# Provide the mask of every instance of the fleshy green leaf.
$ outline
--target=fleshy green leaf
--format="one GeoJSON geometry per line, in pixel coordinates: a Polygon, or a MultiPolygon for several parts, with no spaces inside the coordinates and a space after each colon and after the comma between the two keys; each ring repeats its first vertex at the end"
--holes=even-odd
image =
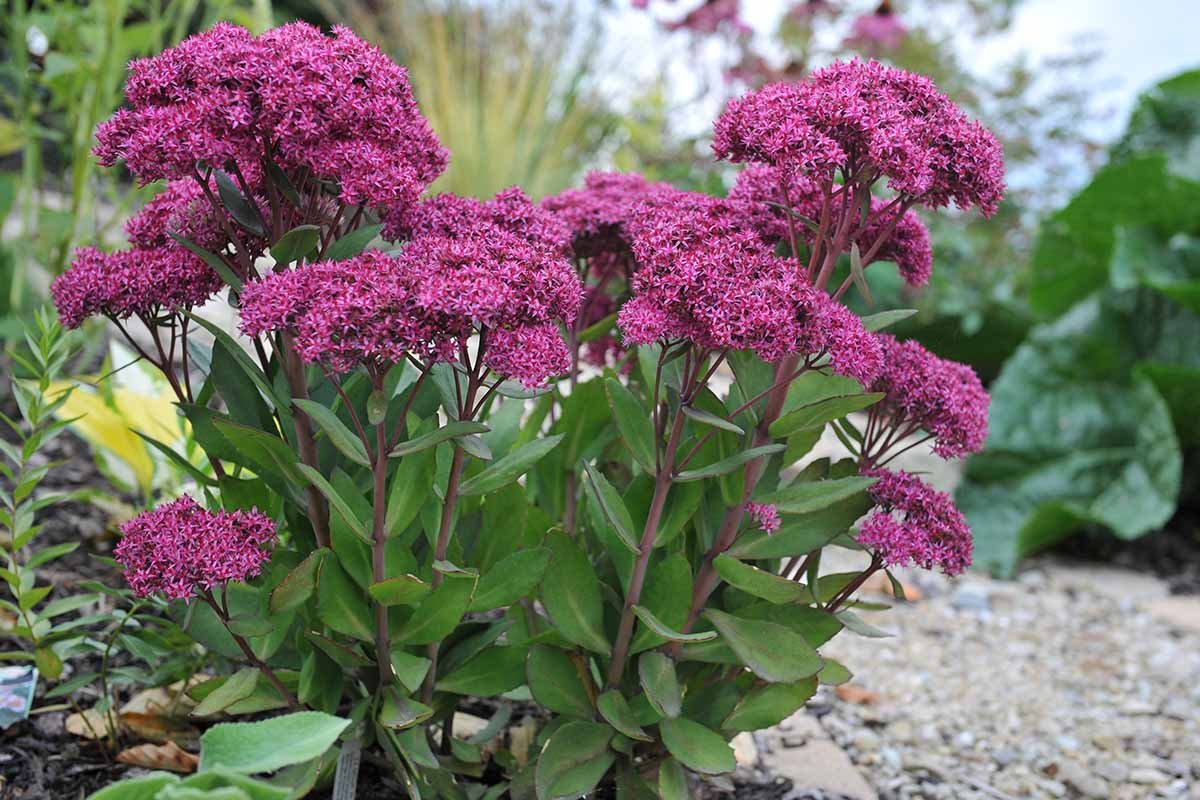
{"type": "Polygon", "coordinates": [[[554,800],[558,798],[576,798],[589,794],[611,766],[617,754],[608,747],[613,733],[607,726],[592,722],[574,721],[561,726],[548,740],[537,760],[535,787],[538,800],[554,800]]]}
{"type": "Polygon", "coordinates": [[[604,719],[620,733],[632,739],[643,741],[653,741],[651,737],[639,726],[633,712],[624,696],[616,689],[602,693],[597,700],[597,707],[604,719]]]}
{"type": "Polygon", "coordinates": [[[729,473],[746,463],[757,458],[769,456],[781,452],[785,449],[785,444],[770,444],[744,450],[717,462],[700,468],[679,472],[675,477],[675,481],[680,482],[692,481],[715,477],[729,473]]]}
{"type": "Polygon", "coordinates": [[[293,610],[304,604],[316,591],[320,567],[324,559],[332,553],[326,548],[320,548],[312,552],[283,579],[272,591],[270,597],[269,608],[272,615],[293,610]]]}
{"type": "Polygon", "coordinates": [[[744,430],[736,424],[724,418],[712,413],[692,406],[685,405],[680,408],[684,414],[698,423],[714,427],[740,435],[744,435],[744,430]]]}
{"type": "Polygon", "coordinates": [[[314,225],[300,225],[286,232],[270,249],[271,255],[278,265],[288,265],[310,255],[314,252],[319,241],[319,228],[314,225]]]}
{"type": "Polygon", "coordinates": [[[337,261],[349,259],[360,254],[366,247],[379,233],[384,225],[380,223],[361,227],[344,235],[335,241],[330,246],[324,256],[324,260],[331,261],[337,261]]]}
{"type": "Polygon", "coordinates": [[[619,381],[614,378],[607,378],[604,383],[610,407],[620,435],[634,457],[648,473],[653,474],[656,470],[656,454],[655,437],[650,417],[636,397],[619,381]]]}
{"type": "Polygon", "coordinates": [[[863,325],[868,331],[877,332],[911,317],[917,313],[917,309],[893,309],[864,316],[861,320],[863,325]]]}
{"type": "Polygon", "coordinates": [[[726,554],[722,554],[713,561],[713,565],[720,577],[729,584],[750,594],[777,604],[801,602],[812,599],[808,589],[794,581],[742,562],[726,554]]]}
{"type": "Polygon", "coordinates": [[[500,646],[487,648],[438,681],[436,690],[466,695],[493,696],[512,690],[525,683],[527,650],[523,647],[500,646]]]}
{"type": "Polygon", "coordinates": [[[481,472],[464,481],[459,492],[461,496],[470,496],[490,493],[499,489],[520,477],[558,445],[563,438],[562,434],[537,439],[516,448],[502,458],[489,465],[481,472]]]}
{"type": "Polygon", "coordinates": [[[530,594],[540,583],[550,561],[550,550],[539,547],[513,553],[498,562],[480,578],[479,585],[469,609],[473,611],[484,611],[510,605],[530,594]]]}
{"type": "Polygon", "coordinates": [[[428,433],[400,443],[389,453],[389,457],[399,457],[422,451],[454,438],[487,432],[490,428],[482,423],[471,421],[452,421],[439,428],[428,433]]]}
{"type": "Polygon", "coordinates": [[[780,683],[793,683],[816,674],[822,667],[822,659],[803,637],[783,626],[772,622],[737,617],[715,609],[710,609],[704,614],[720,632],[722,639],[747,667],[765,681],[780,683]]]}
{"type": "Polygon", "coordinates": [[[326,752],[336,741],[339,735],[351,724],[349,720],[318,712],[308,711],[279,716],[255,722],[218,724],[207,730],[201,738],[200,772],[222,767],[240,773],[251,774],[271,771],[317,758],[326,752]]]}
{"type": "Polygon", "coordinates": [[[537,645],[530,648],[526,663],[527,682],[537,703],[554,712],[581,718],[590,718],[594,711],[586,689],[582,681],[587,674],[586,668],[581,659],[578,664],[564,651],[544,645],[537,645]]]}
{"type": "Polygon", "coordinates": [[[676,675],[674,661],[663,653],[656,651],[642,653],[639,659],[638,670],[640,684],[652,706],[663,717],[677,717],[681,711],[682,697],[680,686],[676,675]]]}
{"type": "Polygon", "coordinates": [[[660,764],[659,773],[658,789],[661,800],[690,800],[691,794],[686,775],[679,762],[674,759],[666,759],[660,764]]]}
{"type": "Polygon", "coordinates": [[[819,426],[869,407],[884,397],[883,393],[859,393],[825,398],[791,411],[770,425],[769,432],[773,438],[787,438],[800,431],[819,426]]]}
{"type": "Polygon", "coordinates": [[[372,583],[368,590],[372,599],[384,606],[409,605],[416,605],[428,596],[431,590],[430,585],[411,573],[386,579],[380,582],[372,583]]]}
{"type": "Polygon", "coordinates": [[[340,451],[354,462],[364,466],[370,466],[370,460],[366,449],[361,439],[344,424],[333,411],[314,401],[303,399],[296,399],[292,401],[313,420],[335,446],[340,451]]]}
{"type": "Polygon", "coordinates": [[[748,731],[761,730],[778,724],[802,707],[816,693],[818,680],[811,677],[795,683],[775,683],[750,689],[722,723],[722,729],[738,731],[748,731]]]}
{"type": "Polygon", "coordinates": [[[374,637],[372,622],[373,618],[362,597],[361,591],[335,558],[328,558],[320,568],[318,588],[318,617],[330,628],[340,633],[365,641],[372,641],[374,637]]]}
{"type": "Polygon", "coordinates": [[[838,479],[811,481],[796,481],[786,487],[757,498],[758,502],[775,505],[781,514],[803,514],[821,510],[867,490],[878,480],[873,477],[852,476],[838,479]]]}
{"type": "Polygon", "coordinates": [[[542,601],[556,628],[565,638],[590,650],[607,655],[611,652],[611,646],[604,631],[603,605],[596,574],[585,552],[565,534],[551,533],[544,542],[551,552],[551,567],[542,579],[541,591],[542,601]]]}
{"type": "Polygon", "coordinates": [[[620,540],[634,553],[639,553],[639,542],[633,528],[632,518],[619,493],[600,472],[585,462],[583,466],[585,478],[585,486],[590,496],[600,509],[603,515],[620,540]]]}
{"type": "Polygon", "coordinates": [[[428,595],[417,607],[408,621],[396,634],[395,639],[408,644],[427,644],[439,641],[455,629],[469,607],[478,577],[468,572],[448,572],[441,584],[428,595]]]}
{"type": "Polygon", "coordinates": [[[673,757],[692,770],[705,774],[717,774],[731,772],[736,766],[733,750],[720,735],[694,721],[682,717],[664,719],[658,724],[664,744],[673,757]]]}
{"type": "Polygon", "coordinates": [[[634,605],[634,612],[638,619],[650,629],[653,633],[667,641],[688,642],[700,642],[715,639],[718,634],[714,631],[706,631],[691,633],[682,633],[667,626],[645,607],[638,605],[634,605]]]}

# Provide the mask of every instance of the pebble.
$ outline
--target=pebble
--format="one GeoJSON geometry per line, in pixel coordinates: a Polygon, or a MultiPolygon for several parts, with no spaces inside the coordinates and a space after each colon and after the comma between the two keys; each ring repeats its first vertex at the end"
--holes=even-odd
{"type": "Polygon", "coordinates": [[[1152,768],[1138,768],[1130,771],[1128,778],[1130,782],[1143,785],[1156,785],[1165,783],[1169,781],[1170,777],[1160,770],[1152,768]]]}
{"type": "Polygon", "coordinates": [[[1065,761],[1060,766],[1057,777],[1065,785],[1086,797],[1100,800],[1109,797],[1109,787],[1105,780],[1093,774],[1083,766],[1073,761],[1065,761]]]}

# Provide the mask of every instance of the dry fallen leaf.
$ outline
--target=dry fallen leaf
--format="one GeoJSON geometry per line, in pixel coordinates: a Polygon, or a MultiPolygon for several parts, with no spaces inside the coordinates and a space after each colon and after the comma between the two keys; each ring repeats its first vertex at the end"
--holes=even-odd
{"type": "Polygon", "coordinates": [[[121,725],[137,738],[163,744],[169,740],[182,741],[186,743],[198,741],[200,732],[183,717],[150,713],[123,712],[120,716],[121,725]]]}
{"type": "Polygon", "coordinates": [[[199,762],[198,756],[188,753],[171,740],[161,745],[148,743],[125,749],[117,755],[117,761],[134,766],[157,770],[166,770],[179,773],[190,773],[195,771],[199,762]]]}
{"type": "Polygon", "coordinates": [[[845,702],[862,705],[871,705],[876,703],[881,699],[881,695],[877,693],[854,684],[844,684],[835,687],[835,692],[838,698],[845,702]]]}
{"type": "Polygon", "coordinates": [[[108,716],[95,709],[89,709],[81,713],[73,713],[67,717],[64,724],[67,732],[75,736],[92,740],[103,738],[110,733],[110,720],[108,716]]]}

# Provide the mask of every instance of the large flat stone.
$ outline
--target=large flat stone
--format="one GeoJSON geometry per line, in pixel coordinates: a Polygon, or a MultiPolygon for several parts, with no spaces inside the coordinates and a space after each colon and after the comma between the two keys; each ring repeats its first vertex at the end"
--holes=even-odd
{"type": "Polygon", "coordinates": [[[774,747],[770,753],[763,753],[763,764],[771,773],[790,779],[796,790],[819,789],[828,793],[841,795],[858,800],[877,800],[878,796],[856,768],[842,749],[828,739],[811,738],[801,747],[774,747]]]}
{"type": "Polygon", "coordinates": [[[1183,632],[1200,633],[1200,595],[1179,595],[1158,598],[1146,601],[1143,606],[1151,615],[1175,629],[1183,632]]]}

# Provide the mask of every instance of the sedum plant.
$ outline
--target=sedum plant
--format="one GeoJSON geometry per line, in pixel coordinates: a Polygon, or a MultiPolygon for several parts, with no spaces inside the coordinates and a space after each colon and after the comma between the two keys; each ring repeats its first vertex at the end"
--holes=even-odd
{"type": "MultiPolygon", "coordinates": [[[[569,797],[600,791],[683,798],[706,776],[733,770],[732,735],[774,724],[803,705],[818,687],[850,676],[819,648],[840,631],[877,635],[854,614],[857,590],[873,573],[906,563],[958,574],[970,564],[970,532],[948,497],[890,464],[903,450],[929,442],[945,458],[978,450],[986,429],[987,397],[971,370],[875,332],[905,312],[858,318],[839,302],[875,262],[890,259],[913,284],[928,277],[932,250],[912,207],[956,205],[992,214],[1004,189],[998,144],[923,78],[871,63],[835,64],[802,84],[768,87],[732,103],[716,124],[716,156],[748,165],[727,198],[701,195],[627,175],[591,174],[582,186],[535,205],[517,188],[483,201],[449,195],[420,199],[448,158],[413,103],[405,72],[343,28],[328,36],[298,23],[257,36],[223,25],[131,68],[127,107],[99,130],[99,157],[167,187],[129,226],[133,248],[113,254],[87,249],[53,288],[65,324],[103,314],[169,379],[209,467],[192,469],[196,489],[128,522],[116,553],[134,593],[169,598],[168,612],[197,640],[237,668],[195,687],[198,713],[234,715],[283,709],[344,719],[333,744],[288,767],[306,776],[295,792],[336,778],[340,793],[352,787],[360,752],[387,764],[410,796],[569,797]],[[867,568],[846,574],[821,571],[821,552],[830,546],[866,551],[867,568]],[[208,322],[196,306],[223,291],[238,315],[236,331],[208,322]],[[828,426],[846,445],[846,459],[805,458],[828,426]],[[482,731],[455,728],[459,708],[489,716],[482,731]],[[535,747],[512,730],[517,722],[536,731],[535,747]]],[[[251,751],[267,735],[250,726],[237,735],[251,751]]]]}

